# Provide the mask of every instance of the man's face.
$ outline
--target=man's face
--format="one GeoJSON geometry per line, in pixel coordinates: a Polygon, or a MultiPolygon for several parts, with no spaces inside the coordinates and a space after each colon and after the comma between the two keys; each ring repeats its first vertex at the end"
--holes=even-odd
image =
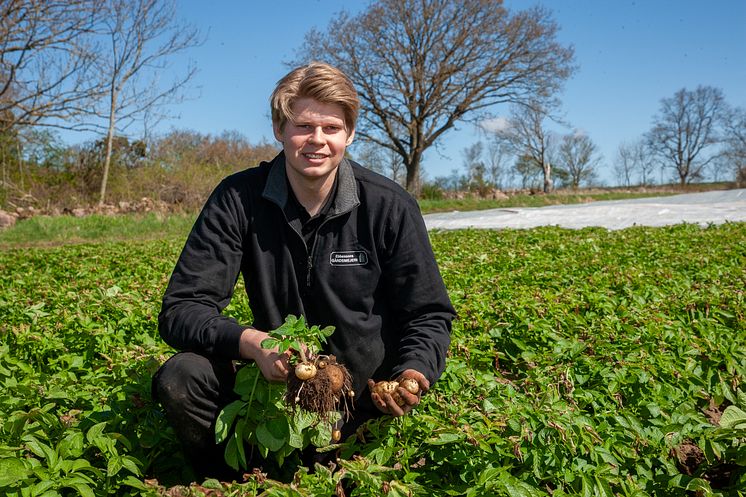
{"type": "Polygon", "coordinates": [[[286,158],[288,175],[303,181],[312,181],[326,178],[335,171],[344,156],[346,147],[351,144],[354,136],[354,130],[348,132],[345,127],[344,113],[339,105],[322,103],[310,98],[302,98],[295,102],[292,108],[295,120],[286,122],[282,130],[275,126],[273,128],[276,139],[282,143],[286,158]]]}

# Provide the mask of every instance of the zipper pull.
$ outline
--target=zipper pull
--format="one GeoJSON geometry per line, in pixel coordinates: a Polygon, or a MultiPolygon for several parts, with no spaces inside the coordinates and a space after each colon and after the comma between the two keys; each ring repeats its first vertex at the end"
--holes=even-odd
{"type": "Polygon", "coordinates": [[[312,257],[310,254],[307,259],[307,279],[306,283],[308,288],[310,288],[311,284],[311,271],[313,266],[312,263],[312,257]]]}

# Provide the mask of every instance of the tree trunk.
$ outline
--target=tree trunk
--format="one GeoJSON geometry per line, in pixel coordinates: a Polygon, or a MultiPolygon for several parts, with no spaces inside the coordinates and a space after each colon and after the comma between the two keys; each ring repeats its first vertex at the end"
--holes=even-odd
{"type": "Polygon", "coordinates": [[[689,175],[689,169],[688,167],[684,168],[683,166],[678,169],[680,180],[680,184],[681,186],[685,186],[687,184],[687,180],[689,175]]]}
{"type": "Polygon", "coordinates": [[[415,196],[418,196],[420,187],[419,182],[420,155],[415,153],[409,162],[405,162],[406,172],[406,190],[415,196]]]}
{"type": "Polygon", "coordinates": [[[99,207],[104,206],[106,193],[111,160],[115,127],[116,117],[116,109],[117,95],[116,91],[112,91],[111,101],[110,105],[109,122],[106,139],[106,151],[104,160],[103,171],[100,190],[99,207]]]}
{"type": "Polygon", "coordinates": [[[24,178],[24,173],[23,169],[24,163],[19,139],[16,143],[16,148],[17,158],[19,170],[19,175],[20,187],[22,191],[25,189],[24,178]]]}
{"type": "Polygon", "coordinates": [[[545,164],[543,168],[544,178],[543,189],[544,193],[550,193],[553,188],[553,183],[551,177],[551,164],[545,164]]]}

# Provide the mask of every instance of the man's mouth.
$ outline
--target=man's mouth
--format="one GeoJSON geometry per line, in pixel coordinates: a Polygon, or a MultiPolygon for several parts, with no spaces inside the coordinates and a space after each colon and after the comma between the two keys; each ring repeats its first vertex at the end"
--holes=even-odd
{"type": "Polygon", "coordinates": [[[323,159],[327,157],[325,154],[311,153],[304,153],[303,156],[309,159],[323,159]]]}

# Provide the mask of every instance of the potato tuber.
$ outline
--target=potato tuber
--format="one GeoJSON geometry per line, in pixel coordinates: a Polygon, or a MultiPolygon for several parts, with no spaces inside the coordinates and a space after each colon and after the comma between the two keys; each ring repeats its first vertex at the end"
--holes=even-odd
{"type": "Polygon", "coordinates": [[[403,388],[412,394],[418,394],[420,390],[418,382],[412,378],[405,378],[399,381],[380,381],[375,384],[372,391],[384,399],[384,394],[389,394],[398,406],[402,406],[406,403],[397,388],[403,388]]]}
{"type": "Polygon", "coordinates": [[[301,362],[295,366],[295,374],[298,379],[302,381],[306,381],[311,379],[316,376],[317,369],[315,365],[311,363],[307,362],[301,362]]]}

